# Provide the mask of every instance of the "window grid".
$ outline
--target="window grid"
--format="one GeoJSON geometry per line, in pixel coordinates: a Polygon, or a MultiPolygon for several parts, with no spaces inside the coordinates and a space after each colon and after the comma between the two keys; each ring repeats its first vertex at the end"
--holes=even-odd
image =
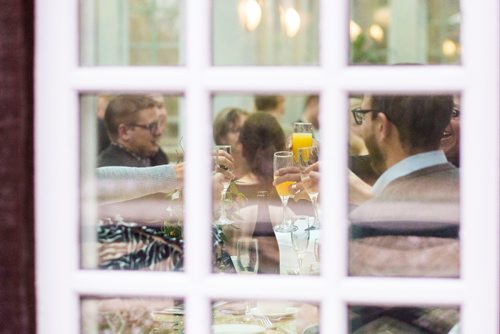
{"type": "Polygon", "coordinates": [[[462,66],[448,66],[411,68],[369,67],[347,67],[347,0],[321,1],[321,66],[305,68],[213,68],[209,67],[210,43],[210,0],[186,0],[186,68],[78,68],[77,1],[39,0],[37,4],[36,105],[36,172],[38,324],[40,333],[79,333],[79,295],[157,295],[186,298],[186,329],[188,333],[209,333],[211,317],[209,299],[220,297],[291,297],[290,291],[296,291],[298,300],[318,301],[321,307],[321,325],[324,332],[347,332],[347,303],[382,303],[459,305],[461,309],[461,329],[463,333],[498,333],[498,238],[499,130],[498,73],[499,7],[495,0],[462,1],[462,66]],[[347,244],[347,195],[347,114],[333,111],[347,109],[347,93],[363,91],[420,91],[461,91],[463,96],[462,155],[461,182],[462,186],[461,257],[462,272],[460,280],[372,278],[346,278],[347,244]],[[257,281],[247,277],[210,275],[211,243],[209,229],[211,202],[204,194],[210,193],[209,171],[210,129],[210,95],[216,91],[242,91],[289,91],[320,92],[321,110],[333,110],[321,114],[323,145],[332,149],[323,151],[324,169],[331,171],[322,177],[323,210],[324,224],[322,236],[323,240],[322,277],[258,277],[257,281]],[[185,123],[187,168],[186,173],[186,273],[99,272],[78,269],[79,202],[79,115],[78,95],[83,92],[100,90],[133,91],[153,90],[185,93],[187,118],[196,119],[185,123]],[[307,294],[299,287],[308,286],[307,294]]]}

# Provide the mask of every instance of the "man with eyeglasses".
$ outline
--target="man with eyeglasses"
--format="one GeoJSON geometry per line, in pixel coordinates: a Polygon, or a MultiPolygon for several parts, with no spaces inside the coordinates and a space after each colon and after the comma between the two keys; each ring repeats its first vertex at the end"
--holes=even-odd
{"type": "Polygon", "coordinates": [[[110,166],[146,167],[159,165],[168,163],[168,158],[161,149],[158,142],[162,134],[160,127],[158,109],[158,103],[153,99],[149,97],[141,95],[120,95],[110,101],[106,109],[105,118],[105,123],[112,143],[99,155],[98,162],[98,167],[110,166]]]}
{"type": "MultiPolygon", "coordinates": [[[[371,166],[379,176],[372,187],[372,199],[365,202],[350,213],[349,274],[353,276],[440,277],[459,277],[460,247],[458,238],[459,224],[459,170],[450,163],[440,146],[444,132],[452,117],[453,97],[446,95],[385,95],[381,96],[365,96],[360,107],[352,110],[353,118],[367,147],[371,160],[371,166]]],[[[410,328],[421,326],[424,316],[426,328],[439,329],[446,334],[458,319],[458,309],[423,308],[359,307],[352,318],[353,331],[366,332],[382,327],[401,331],[401,325],[410,328]],[[391,318],[397,321],[387,324],[391,318]]]]}
{"type": "Polygon", "coordinates": [[[365,96],[361,107],[352,111],[355,122],[361,127],[361,133],[371,158],[372,167],[381,175],[373,186],[373,198],[352,211],[350,217],[351,221],[350,230],[351,240],[350,273],[354,275],[425,276],[441,276],[454,277],[458,275],[459,254],[458,249],[459,203],[459,177],[457,168],[448,162],[444,153],[440,148],[442,135],[450,120],[454,106],[452,96],[444,95],[385,95],[381,96],[365,96]]]}

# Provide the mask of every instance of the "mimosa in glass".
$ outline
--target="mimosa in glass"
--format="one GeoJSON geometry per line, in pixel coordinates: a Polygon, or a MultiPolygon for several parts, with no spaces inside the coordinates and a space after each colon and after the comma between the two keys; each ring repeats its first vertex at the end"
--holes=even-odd
{"type": "MultiPolygon", "coordinates": [[[[289,190],[289,186],[296,182],[287,181],[276,185],[275,187],[278,194],[282,202],[283,210],[283,216],[282,223],[274,227],[275,232],[290,232],[295,231],[296,227],[292,225],[290,221],[286,218],[287,205],[290,195],[289,190]]],[[[273,166],[274,171],[275,175],[279,169],[293,166],[293,156],[292,152],[286,151],[279,151],[274,153],[273,166]]]]}
{"type": "Polygon", "coordinates": [[[293,126],[292,141],[292,149],[294,157],[295,162],[299,161],[298,160],[298,149],[304,147],[309,147],[313,145],[312,128],[312,123],[295,122],[293,126]]]}

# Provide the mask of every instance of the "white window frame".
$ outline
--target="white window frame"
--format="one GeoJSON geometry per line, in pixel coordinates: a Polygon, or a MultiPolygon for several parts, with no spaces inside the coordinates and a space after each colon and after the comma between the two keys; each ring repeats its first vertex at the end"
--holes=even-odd
{"type": "Polygon", "coordinates": [[[210,63],[211,0],[185,0],[186,67],[79,67],[78,62],[78,0],[37,0],[36,5],[36,107],[35,132],[36,173],[36,273],[38,334],[80,333],[80,295],[163,296],[185,298],[186,316],[186,333],[209,334],[211,321],[210,298],[270,298],[316,302],[321,305],[321,328],[323,333],[348,333],[347,305],[351,303],[372,304],[425,305],[432,304],[461,306],[461,333],[498,333],[499,261],[499,61],[499,5],[497,0],[461,1],[462,19],[461,32],[462,66],[392,67],[348,67],[348,0],[320,0],[321,64],[317,67],[212,67],[210,63]],[[347,277],[347,112],[347,93],[366,92],[462,92],[461,110],[461,279],[429,279],[359,278],[347,277]],[[232,92],[315,92],[321,95],[322,146],[331,148],[323,151],[322,180],[323,227],[322,272],[321,277],[211,275],[211,235],[210,231],[211,211],[209,158],[211,129],[211,93],[232,92]],[[182,92],[185,97],[186,190],[185,273],[101,271],[79,269],[79,167],[79,93],[105,91],[149,91],[182,92]]]}

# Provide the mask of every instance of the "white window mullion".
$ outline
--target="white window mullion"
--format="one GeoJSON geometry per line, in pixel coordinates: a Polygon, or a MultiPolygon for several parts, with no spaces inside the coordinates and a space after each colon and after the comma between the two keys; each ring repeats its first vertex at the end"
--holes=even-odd
{"type": "Polygon", "coordinates": [[[37,308],[37,329],[40,334],[57,333],[77,333],[79,313],[72,287],[71,275],[75,269],[78,257],[78,226],[74,226],[79,222],[78,148],[78,111],[70,84],[70,76],[76,64],[76,52],[75,48],[77,37],[75,15],[77,1],[67,1],[63,2],[47,0],[37,2],[35,33],[36,48],[35,73],[35,202],[36,220],[35,224],[37,308]]]}
{"type": "Polygon", "coordinates": [[[185,262],[186,284],[190,284],[190,290],[185,299],[185,306],[186,312],[185,327],[186,333],[210,333],[211,320],[210,305],[204,290],[206,277],[210,274],[211,266],[212,242],[211,238],[212,204],[210,195],[212,191],[211,176],[211,161],[210,156],[212,139],[210,130],[212,122],[210,106],[210,93],[204,90],[204,72],[210,64],[211,52],[211,22],[212,12],[209,0],[186,0],[185,5],[186,67],[189,73],[185,102],[185,156],[184,210],[185,218],[184,228],[185,242],[185,262]]]}
{"type": "Polygon", "coordinates": [[[213,275],[206,283],[205,289],[210,296],[214,297],[218,296],[222,299],[226,298],[230,299],[275,300],[295,301],[296,300],[307,301],[319,304],[327,290],[331,288],[331,284],[325,284],[324,280],[318,277],[308,276],[301,276],[297,277],[284,275],[280,276],[266,275],[253,276],[247,275],[213,275]]]}
{"type": "Polygon", "coordinates": [[[35,114],[37,327],[40,334],[80,332],[80,296],[147,296],[186,299],[186,333],[209,334],[211,322],[210,299],[229,298],[283,299],[316,302],[321,306],[321,331],[327,333],[348,333],[347,304],[426,306],[461,306],[461,333],[498,333],[500,180],[499,51],[499,5],[497,0],[462,1],[461,66],[348,66],[349,44],[349,0],[320,0],[320,65],[308,67],[211,67],[212,23],[212,0],[189,0],[181,2],[185,8],[185,66],[173,67],[78,67],[80,1],[38,0],[36,14],[35,114]],[[461,277],[457,279],[424,279],[364,278],[347,276],[348,250],[348,190],[347,177],[348,155],[348,94],[364,92],[414,92],[418,93],[461,92],[461,277]],[[322,153],[321,205],[322,211],[322,276],[314,277],[212,275],[212,202],[211,165],[212,133],[211,94],[217,92],[251,94],[258,92],[320,93],[322,153]],[[165,92],[184,95],[185,171],[184,195],[185,217],[185,273],[88,271],[79,269],[80,236],[80,140],[79,93],[102,92],[165,92]]]}
{"type": "Polygon", "coordinates": [[[465,81],[465,77],[464,70],[459,66],[417,66],[413,65],[405,66],[399,65],[395,66],[352,66],[345,69],[340,73],[338,81],[342,88],[347,91],[355,93],[376,92],[388,92],[409,91],[434,93],[439,92],[451,92],[460,90],[464,87],[465,81]]]}
{"type": "Polygon", "coordinates": [[[324,72],[327,78],[320,92],[320,96],[321,152],[321,206],[322,212],[321,223],[322,227],[321,240],[321,278],[325,287],[323,298],[320,307],[320,319],[321,331],[325,333],[348,333],[348,315],[346,306],[341,297],[340,286],[345,278],[347,263],[347,177],[346,173],[347,165],[347,140],[348,136],[347,127],[348,106],[346,92],[341,89],[341,73],[348,63],[349,46],[348,42],[349,2],[342,0],[333,1],[329,0],[320,1],[320,70],[324,72]]]}
{"type": "Polygon", "coordinates": [[[500,131],[499,104],[498,98],[499,88],[499,5],[497,0],[484,0],[479,4],[473,1],[462,1],[462,41],[463,63],[467,83],[462,104],[461,139],[462,149],[461,178],[462,224],[461,229],[462,251],[461,255],[462,265],[462,275],[466,288],[465,301],[462,307],[462,317],[461,332],[466,333],[498,333],[498,310],[499,222],[499,135],[500,131]]]}
{"type": "Polygon", "coordinates": [[[156,67],[83,67],[78,69],[72,77],[71,85],[81,91],[108,92],[112,91],[116,92],[137,91],[156,92],[154,91],[169,92],[183,92],[190,81],[188,70],[184,67],[156,67]]]}
{"type": "Polygon", "coordinates": [[[181,298],[189,292],[189,284],[186,284],[186,278],[184,273],[178,272],[167,272],[129,271],[125,273],[117,270],[113,271],[109,270],[80,270],[74,274],[73,279],[75,289],[80,295],[119,296],[151,296],[181,298]]]}
{"type": "Polygon", "coordinates": [[[458,306],[463,300],[465,287],[462,281],[458,279],[426,278],[393,278],[371,277],[352,277],[343,281],[339,287],[339,292],[346,303],[355,304],[382,305],[382,304],[414,306],[443,305],[458,306]]]}
{"type": "Polygon", "coordinates": [[[223,67],[211,68],[205,73],[207,80],[206,84],[209,89],[213,91],[230,92],[244,92],[250,94],[261,92],[281,93],[317,93],[332,78],[327,76],[325,72],[319,67],[267,67],[241,67],[234,66],[230,67],[223,67]]]}

